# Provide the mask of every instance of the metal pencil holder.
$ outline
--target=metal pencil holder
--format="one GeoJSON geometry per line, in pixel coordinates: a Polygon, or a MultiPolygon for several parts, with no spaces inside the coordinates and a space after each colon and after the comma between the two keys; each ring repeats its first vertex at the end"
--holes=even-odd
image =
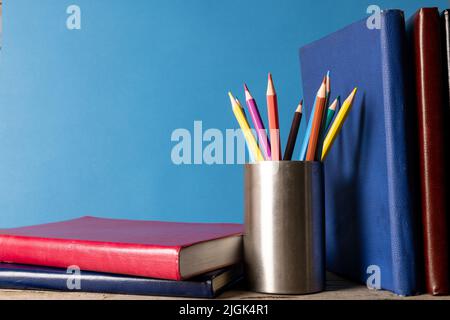
{"type": "Polygon", "coordinates": [[[244,252],[246,279],[251,290],[257,292],[279,294],[305,294],[323,291],[325,284],[325,247],[323,164],[318,162],[284,161],[266,161],[257,163],[245,165],[245,219],[244,252]]]}

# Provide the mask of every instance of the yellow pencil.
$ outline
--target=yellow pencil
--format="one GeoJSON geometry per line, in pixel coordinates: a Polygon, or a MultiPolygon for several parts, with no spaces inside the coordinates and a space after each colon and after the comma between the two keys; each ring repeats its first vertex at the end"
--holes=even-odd
{"type": "Polygon", "coordinates": [[[233,112],[240,126],[249,147],[256,161],[264,161],[264,158],[249,125],[245,115],[242,111],[242,109],[236,101],[231,92],[228,92],[232,106],[233,112]]]}
{"type": "Polygon", "coordinates": [[[329,130],[326,136],[324,141],[321,160],[324,161],[340,131],[352,107],[353,103],[357,91],[356,87],[349,96],[344,102],[329,130]]]}
{"type": "Polygon", "coordinates": [[[238,98],[236,96],[235,98],[236,104],[240,107],[243,114],[243,115],[247,121],[248,123],[247,115],[246,117],[245,111],[240,102],[238,98]]]}

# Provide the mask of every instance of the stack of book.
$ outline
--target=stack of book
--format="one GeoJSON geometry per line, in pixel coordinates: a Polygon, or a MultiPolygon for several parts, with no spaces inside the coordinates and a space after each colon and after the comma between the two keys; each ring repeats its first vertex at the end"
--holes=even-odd
{"type": "MultiPolygon", "coordinates": [[[[449,128],[445,126],[450,119],[450,85],[450,27],[448,9],[441,13],[438,8],[422,8],[407,21],[402,10],[388,10],[350,25],[345,28],[300,49],[304,97],[312,97],[325,69],[337,75],[332,87],[338,92],[350,91],[357,82],[360,94],[355,100],[353,109],[325,162],[326,240],[327,266],[329,270],[377,288],[387,289],[401,295],[411,295],[426,291],[434,295],[449,294],[448,194],[449,128]]],[[[305,106],[312,105],[312,101],[305,101],[305,106]]]]}
{"type": "Polygon", "coordinates": [[[11,229],[0,229],[0,288],[73,291],[91,292],[212,298],[229,286],[239,281],[242,277],[242,224],[211,224],[121,220],[90,217],[83,217],[78,219],[41,225],[11,229]]]}

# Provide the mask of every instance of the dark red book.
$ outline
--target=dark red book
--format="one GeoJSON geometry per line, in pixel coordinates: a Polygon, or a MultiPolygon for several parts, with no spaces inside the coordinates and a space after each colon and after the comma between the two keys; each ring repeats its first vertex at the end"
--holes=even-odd
{"type": "Polygon", "coordinates": [[[78,266],[81,270],[140,276],[153,278],[177,280],[185,279],[240,262],[242,257],[242,238],[243,226],[239,224],[177,223],[171,222],[142,221],[82,217],[78,219],[54,223],[11,229],[0,229],[0,262],[35,265],[64,268],[74,265],[78,266]]]}
{"type": "Polygon", "coordinates": [[[444,149],[444,121],[446,112],[444,104],[443,72],[440,16],[438,8],[423,8],[418,11],[412,19],[412,37],[415,61],[417,112],[419,139],[422,213],[424,244],[425,272],[427,291],[434,295],[447,294],[449,290],[448,261],[448,254],[446,192],[446,167],[444,149]]]}
{"type": "MultiPolygon", "coordinates": [[[[447,110],[448,112],[450,109],[450,10],[444,10],[441,16],[442,24],[442,48],[444,67],[444,89],[445,93],[444,94],[447,110]]],[[[449,131],[447,127],[447,132],[449,131]]]]}
{"type": "MultiPolygon", "coordinates": [[[[445,106],[446,110],[445,118],[448,124],[449,123],[450,117],[450,10],[448,9],[442,12],[441,16],[442,38],[442,53],[444,68],[443,73],[444,95],[445,106]]],[[[445,127],[445,142],[446,148],[445,147],[446,164],[450,163],[450,127],[445,127]]],[[[448,181],[450,181],[450,170],[447,170],[446,175],[448,181]]],[[[450,197],[447,197],[447,208],[450,209],[450,197]]],[[[447,227],[450,228],[450,220],[447,215],[447,227]]],[[[450,185],[447,183],[447,195],[450,191],[450,185]]]]}

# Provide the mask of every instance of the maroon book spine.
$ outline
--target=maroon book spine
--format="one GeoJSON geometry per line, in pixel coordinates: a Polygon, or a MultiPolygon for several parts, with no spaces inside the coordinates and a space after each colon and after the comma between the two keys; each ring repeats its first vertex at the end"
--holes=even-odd
{"type": "Polygon", "coordinates": [[[440,16],[437,8],[423,8],[418,11],[414,18],[414,43],[417,101],[417,112],[419,139],[422,213],[424,243],[425,275],[427,291],[434,295],[448,294],[449,284],[447,224],[445,167],[444,154],[444,117],[445,113],[443,95],[442,74],[443,70],[440,31],[440,16]]]}

